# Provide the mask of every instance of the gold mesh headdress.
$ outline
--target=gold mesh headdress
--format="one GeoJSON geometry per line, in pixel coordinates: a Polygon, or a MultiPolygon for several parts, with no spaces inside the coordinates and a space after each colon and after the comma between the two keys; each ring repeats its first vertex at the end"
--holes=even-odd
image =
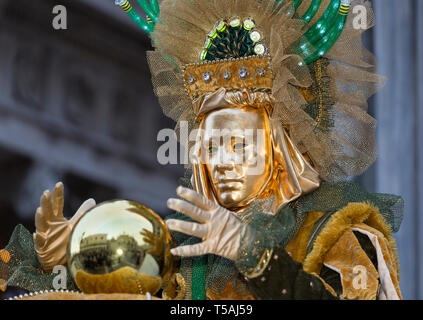
{"type": "Polygon", "coordinates": [[[362,0],[232,0],[163,0],[154,30],[151,34],[155,48],[148,56],[155,92],[166,115],[179,123],[185,119],[193,129],[198,125],[198,100],[209,90],[240,90],[243,86],[256,92],[254,99],[261,102],[272,101],[272,122],[279,121],[297,148],[308,158],[323,180],[334,181],[361,174],[376,160],[375,130],[376,122],[367,112],[367,99],[382,85],[383,79],[374,73],[374,57],[362,46],[361,33],[373,25],[373,15],[369,3],[362,0]],[[255,59],[267,63],[267,68],[249,68],[247,80],[239,76],[243,66],[236,66],[243,58],[259,55],[255,59]],[[350,6],[362,5],[367,11],[367,26],[353,27],[354,16],[348,14],[350,6]],[[228,74],[220,66],[228,67],[228,74]],[[229,82],[225,78],[229,74],[231,78],[229,82]],[[232,34],[234,27],[238,32],[232,34]]]}

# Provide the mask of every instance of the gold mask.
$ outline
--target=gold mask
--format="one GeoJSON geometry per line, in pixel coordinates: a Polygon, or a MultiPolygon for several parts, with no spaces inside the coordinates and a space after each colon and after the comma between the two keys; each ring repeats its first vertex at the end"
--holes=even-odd
{"type": "Polygon", "coordinates": [[[271,178],[273,169],[273,161],[270,134],[270,125],[264,109],[240,108],[227,108],[213,112],[204,119],[203,124],[204,131],[201,148],[201,159],[206,168],[207,175],[211,183],[212,189],[217,200],[221,205],[227,208],[242,208],[261,193],[271,178]]]}
{"type": "Polygon", "coordinates": [[[273,197],[273,203],[270,210],[274,215],[278,209],[301,196],[316,189],[320,184],[319,175],[292,142],[286,131],[281,125],[279,121],[273,121],[269,113],[272,111],[272,97],[246,91],[230,92],[222,88],[212,93],[204,95],[194,103],[197,107],[198,112],[197,116],[202,121],[198,133],[196,147],[192,155],[192,166],[193,170],[192,183],[194,189],[222,206],[235,211],[246,208],[254,199],[265,199],[273,197]]]}

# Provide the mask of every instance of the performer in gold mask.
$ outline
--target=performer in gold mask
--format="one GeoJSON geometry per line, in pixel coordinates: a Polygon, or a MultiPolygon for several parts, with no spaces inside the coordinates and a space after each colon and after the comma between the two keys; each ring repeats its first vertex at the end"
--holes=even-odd
{"type": "MultiPolygon", "coordinates": [[[[167,291],[167,298],[209,299],[400,299],[397,256],[392,233],[397,231],[402,217],[402,198],[393,195],[371,194],[347,179],[364,172],[376,159],[375,121],[366,111],[368,98],[384,80],[373,71],[371,54],[361,45],[361,29],[354,28],[349,12],[351,5],[364,5],[370,28],[373,17],[370,5],[359,0],[283,0],[233,0],[164,0],[159,7],[143,4],[149,19],[145,24],[126,0],[116,1],[141,28],[151,34],[155,50],[148,53],[154,88],[165,113],[177,122],[177,130],[185,121],[196,139],[191,149],[185,186],[177,189],[178,199],[168,199],[168,207],[178,212],[165,221],[177,245],[171,253],[182,258],[179,267],[184,289],[178,296],[167,291]]],[[[55,265],[64,263],[66,245],[71,231],[79,216],[95,203],[91,200],[84,205],[73,220],[63,219],[61,209],[63,187],[60,183],[52,194],[44,193],[36,218],[35,249],[43,269],[50,270],[55,265]]]]}

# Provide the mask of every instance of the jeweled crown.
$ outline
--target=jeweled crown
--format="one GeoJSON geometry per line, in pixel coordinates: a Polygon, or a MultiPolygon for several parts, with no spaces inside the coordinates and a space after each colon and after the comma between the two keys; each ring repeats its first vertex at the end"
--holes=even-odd
{"type": "Polygon", "coordinates": [[[239,58],[234,58],[202,62],[186,65],[182,71],[187,95],[193,100],[204,94],[215,91],[220,88],[225,88],[230,91],[235,90],[241,90],[245,89],[251,92],[270,92],[272,87],[273,75],[270,66],[270,55],[263,55],[261,56],[250,56],[239,58]]]}

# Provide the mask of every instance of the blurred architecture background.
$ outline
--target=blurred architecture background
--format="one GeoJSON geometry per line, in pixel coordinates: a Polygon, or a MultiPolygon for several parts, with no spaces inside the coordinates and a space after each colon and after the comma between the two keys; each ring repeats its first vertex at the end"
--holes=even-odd
{"type": "MultiPolygon", "coordinates": [[[[183,174],[183,167],[175,165],[161,166],[157,161],[157,132],[163,128],[173,128],[174,123],[163,115],[153,92],[145,54],[151,47],[150,41],[111,0],[0,0],[0,248],[5,246],[16,224],[21,223],[33,233],[35,211],[39,204],[39,199],[44,189],[52,189],[57,181],[63,181],[65,186],[65,215],[71,216],[83,201],[91,197],[98,202],[115,198],[131,199],[146,204],[163,216],[167,215],[166,200],[173,195],[179,179],[183,174]],[[68,16],[68,30],[56,30],[52,28],[53,6],[66,5],[68,16]]],[[[423,236],[419,231],[423,230],[423,128],[423,64],[417,57],[423,57],[423,22],[417,18],[423,11],[423,0],[373,0],[378,26],[364,38],[370,49],[376,53],[381,73],[390,77],[387,85],[371,102],[370,111],[379,121],[378,137],[380,149],[378,161],[366,174],[358,179],[369,191],[400,194],[405,198],[406,208],[403,225],[397,237],[401,263],[401,284],[404,297],[410,299],[423,299],[423,236]]]]}

